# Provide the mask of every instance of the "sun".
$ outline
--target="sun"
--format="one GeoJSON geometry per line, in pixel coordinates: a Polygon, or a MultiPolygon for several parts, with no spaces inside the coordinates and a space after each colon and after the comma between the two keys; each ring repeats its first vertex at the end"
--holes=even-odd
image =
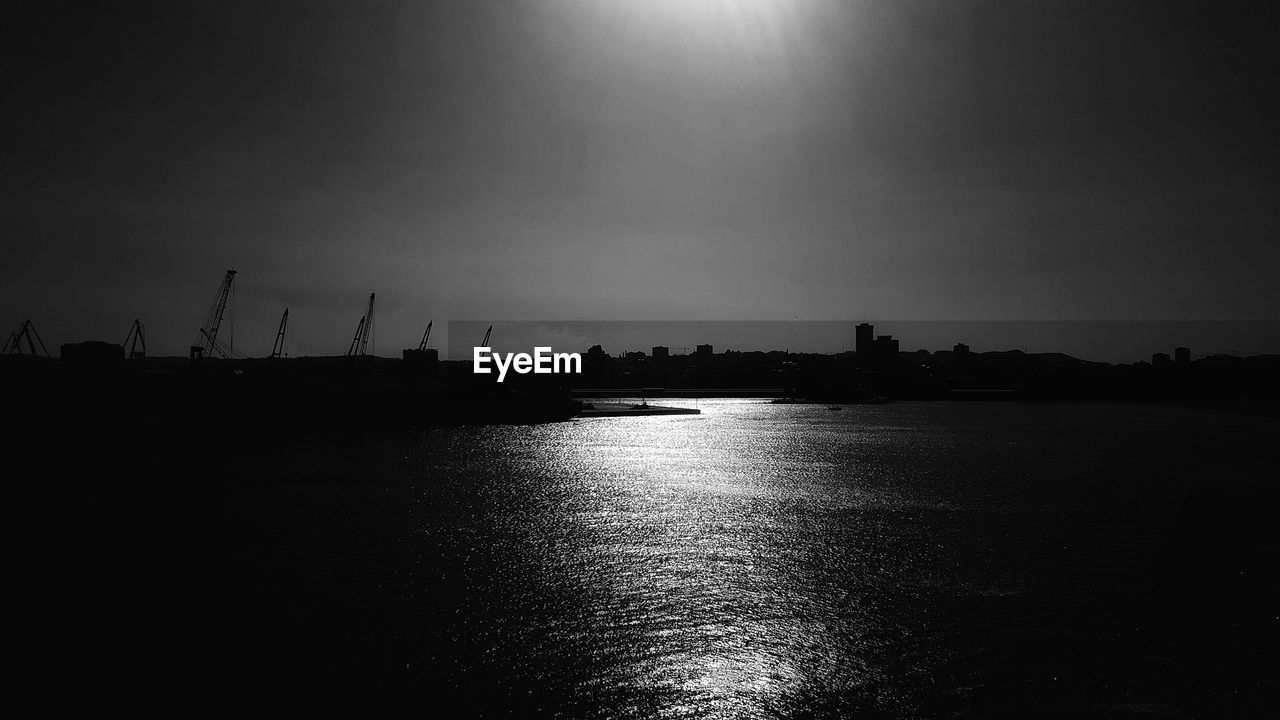
{"type": "Polygon", "coordinates": [[[593,19],[589,24],[603,31],[615,50],[628,56],[646,58],[644,62],[666,67],[663,57],[687,72],[725,81],[752,83],[783,79],[803,71],[806,59],[832,5],[824,2],[789,2],[781,0],[602,0],[598,2],[566,6],[593,19]]]}

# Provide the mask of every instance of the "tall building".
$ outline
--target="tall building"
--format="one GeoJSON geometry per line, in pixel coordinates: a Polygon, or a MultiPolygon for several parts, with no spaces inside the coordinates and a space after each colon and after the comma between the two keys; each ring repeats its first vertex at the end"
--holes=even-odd
{"type": "Polygon", "coordinates": [[[666,346],[652,346],[652,357],[655,361],[660,360],[666,360],[669,356],[669,348],[666,346]]]}
{"type": "Polygon", "coordinates": [[[709,358],[713,353],[713,346],[709,344],[696,345],[696,355],[702,358],[709,358]]]}
{"type": "Polygon", "coordinates": [[[1190,349],[1187,347],[1177,347],[1175,350],[1175,362],[1180,364],[1190,363],[1190,349]]]}
{"type": "Polygon", "coordinates": [[[873,352],[874,340],[874,328],[872,324],[868,323],[861,323],[856,326],[855,331],[855,352],[860,359],[866,360],[870,359],[873,352]]]}

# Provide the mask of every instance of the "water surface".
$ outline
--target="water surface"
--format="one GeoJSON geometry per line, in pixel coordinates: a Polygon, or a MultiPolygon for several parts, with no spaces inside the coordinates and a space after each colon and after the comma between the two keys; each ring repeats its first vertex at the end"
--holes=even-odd
{"type": "Polygon", "coordinates": [[[1214,486],[1256,485],[1257,460],[1279,435],[1274,421],[1158,406],[910,403],[831,409],[748,400],[669,401],[701,407],[702,416],[593,419],[529,427],[479,427],[345,435],[282,436],[229,443],[199,473],[207,496],[172,487],[158,491],[167,508],[168,550],[159,553],[166,610],[147,618],[168,628],[158,649],[190,667],[167,680],[187,698],[216,687],[230,705],[241,694],[263,708],[361,709],[448,706],[463,714],[686,718],[1005,715],[1044,711],[1122,716],[1147,707],[1175,714],[1213,705],[1232,692],[1242,716],[1267,698],[1268,686],[1232,687],[1248,678],[1206,679],[1195,647],[1167,650],[1161,628],[1147,628],[1158,561],[1187,495],[1212,477],[1214,486]]]}

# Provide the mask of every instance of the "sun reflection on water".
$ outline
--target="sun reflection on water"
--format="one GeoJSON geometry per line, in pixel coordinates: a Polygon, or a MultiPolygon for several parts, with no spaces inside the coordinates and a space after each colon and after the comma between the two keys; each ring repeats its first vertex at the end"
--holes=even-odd
{"type": "Polygon", "coordinates": [[[856,619],[873,615],[875,608],[859,604],[856,588],[840,587],[825,567],[831,562],[843,569],[860,558],[856,548],[839,549],[846,557],[833,557],[827,513],[852,510],[885,499],[822,460],[822,440],[856,441],[856,435],[844,431],[825,438],[822,428],[790,421],[753,428],[748,437],[741,432],[743,406],[726,402],[696,417],[615,419],[577,422],[563,441],[547,446],[544,462],[563,474],[572,491],[589,500],[578,506],[573,520],[592,540],[564,559],[601,589],[590,612],[591,632],[606,638],[621,630],[634,646],[623,670],[627,681],[665,700],[657,710],[662,717],[736,717],[786,711],[790,698],[818,690],[837,694],[878,679],[867,663],[857,660],[861,642],[856,619]]]}

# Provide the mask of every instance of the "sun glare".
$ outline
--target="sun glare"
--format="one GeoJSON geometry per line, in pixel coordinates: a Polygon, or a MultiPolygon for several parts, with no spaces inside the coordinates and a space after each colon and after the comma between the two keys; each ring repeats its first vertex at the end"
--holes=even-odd
{"type": "Polygon", "coordinates": [[[771,72],[783,70],[802,46],[808,22],[801,12],[806,6],[775,0],[652,0],[645,2],[609,2],[604,6],[615,15],[611,20],[652,48],[678,52],[686,58],[697,58],[707,62],[731,65],[745,71],[761,70],[771,72]]]}

